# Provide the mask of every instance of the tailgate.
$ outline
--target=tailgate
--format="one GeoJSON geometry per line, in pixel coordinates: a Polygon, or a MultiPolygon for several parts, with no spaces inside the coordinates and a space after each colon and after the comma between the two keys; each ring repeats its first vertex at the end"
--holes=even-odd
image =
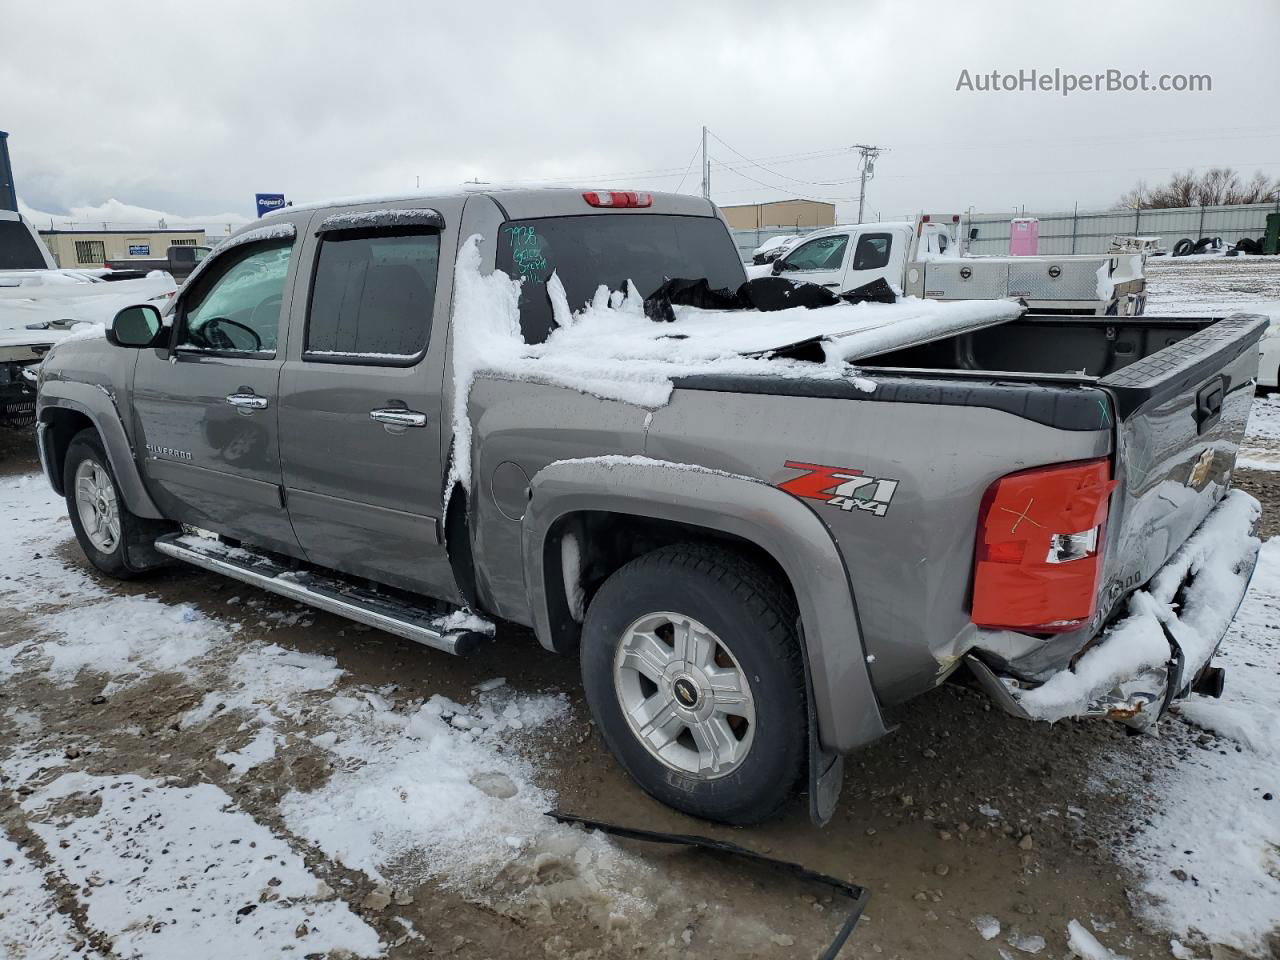
{"type": "Polygon", "coordinates": [[[1237,315],[1216,322],[1098,381],[1112,395],[1117,423],[1117,490],[1112,502],[1098,608],[1104,617],[1129,593],[1148,582],[1199,525],[1227,491],[1252,400],[1258,364],[1258,342],[1268,323],[1266,317],[1237,315]]]}

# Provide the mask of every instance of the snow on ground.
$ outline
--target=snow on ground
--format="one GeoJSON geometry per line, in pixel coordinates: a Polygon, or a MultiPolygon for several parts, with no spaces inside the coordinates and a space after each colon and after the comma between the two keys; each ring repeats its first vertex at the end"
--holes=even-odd
{"type": "MultiPolygon", "coordinates": [[[[1280,912],[1280,567],[1280,538],[1273,538],[1262,547],[1252,586],[1214,663],[1227,669],[1226,691],[1220,700],[1193,695],[1179,707],[1181,715],[1192,723],[1226,738],[1213,748],[1155,754],[1147,769],[1162,800],[1136,824],[1141,828],[1120,853],[1141,879],[1146,914],[1182,938],[1196,931],[1209,940],[1252,952],[1266,952],[1260,940],[1275,928],[1280,912]]],[[[1133,775],[1129,767],[1103,772],[1102,776],[1133,775]]]]}
{"type": "MultiPolygon", "coordinates": [[[[0,539],[0,603],[26,614],[21,632],[10,632],[0,650],[0,677],[10,684],[38,676],[58,687],[92,678],[107,694],[165,672],[205,693],[179,720],[180,729],[220,729],[228,747],[217,754],[234,783],[289,744],[324,753],[336,768],[330,780],[311,792],[294,788],[280,808],[294,844],[307,843],[374,880],[405,884],[433,880],[455,887],[483,886],[497,875],[532,878],[549,863],[563,863],[577,895],[599,898],[602,918],[627,907],[630,886],[611,887],[611,877],[631,860],[602,838],[557,825],[543,816],[555,797],[534,784],[532,765],[514,748],[519,737],[564,718],[567,704],[561,696],[528,696],[491,683],[466,705],[435,696],[424,704],[397,700],[394,689],[339,688],[343,673],[333,658],[284,649],[190,606],[112,592],[58,556],[72,538],[64,503],[39,476],[0,478],[0,511],[7,535],[0,539]]],[[[0,769],[25,795],[21,807],[53,865],[8,845],[0,849],[0,860],[13,859],[0,880],[0,956],[9,944],[20,944],[32,958],[83,956],[64,944],[69,930],[43,907],[42,881],[76,890],[90,928],[111,939],[116,955],[145,958],[307,955],[342,949],[354,956],[382,956],[378,935],[340,901],[330,902],[297,851],[216,785],[175,786],[126,769],[93,776],[56,757],[16,742],[0,769]]]]}
{"type": "Polygon", "coordinates": [[[298,954],[343,949],[358,957],[378,957],[384,952],[375,931],[356,916],[344,902],[325,899],[323,887],[287,843],[235,807],[232,798],[211,783],[175,788],[131,774],[99,777],[78,772],[66,774],[34,792],[21,804],[61,876],[83,894],[89,925],[112,938],[113,954],[142,960],[169,960],[173,958],[278,956],[286,943],[298,954]]]}
{"type": "Polygon", "coordinates": [[[72,956],[84,960],[100,960],[102,955],[85,944],[83,938],[64,914],[58,912],[56,903],[44,884],[44,872],[14,843],[0,830],[0,956],[25,960],[63,960],[72,956]]]}

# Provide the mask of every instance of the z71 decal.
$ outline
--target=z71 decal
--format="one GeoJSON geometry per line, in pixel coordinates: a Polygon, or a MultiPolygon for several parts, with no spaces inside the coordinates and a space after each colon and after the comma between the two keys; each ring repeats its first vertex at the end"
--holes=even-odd
{"type": "Polygon", "coordinates": [[[865,476],[861,470],[790,461],[786,461],[785,467],[805,472],[781,484],[778,488],[796,496],[819,501],[846,511],[861,510],[882,518],[886,514],[898,484],[897,480],[865,476]]]}

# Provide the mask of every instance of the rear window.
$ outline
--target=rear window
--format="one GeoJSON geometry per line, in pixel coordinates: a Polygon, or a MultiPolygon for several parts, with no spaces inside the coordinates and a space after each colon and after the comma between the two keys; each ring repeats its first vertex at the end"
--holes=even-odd
{"type": "Polygon", "coordinates": [[[2,220],[0,224],[0,269],[45,269],[46,262],[35,240],[26,225],[20,221],[2,220]]]}
{"type": "Polygon", "coordinates": [[[719,218],[653,214],[600,214],[512,221],[501,226],[496,267],[511,276],[524,278],[520,299],[521,326],[526,342],[535,343],[545,340],[554,326],[546,282],[555,272],[565,288],[571,309],[579,309],[590,301],[601,283],[613,290],[623,290],[629,279],[646,298],[670,278],[707,279],[710,287],[735,289],[747,279],[733,242],[719,218]]]}

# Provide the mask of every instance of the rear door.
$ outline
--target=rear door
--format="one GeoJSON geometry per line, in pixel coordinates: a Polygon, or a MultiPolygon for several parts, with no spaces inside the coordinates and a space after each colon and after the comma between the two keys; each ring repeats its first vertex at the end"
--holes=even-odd
{"type": "Polygon", "coordinates": [[[905,245],[900,234],[887,230],[868,228],[854,235],[851,242],[852,252],[847,273],[842,286],[837,292],[845,292],[879,279],[884,279],[896,288],[901,286],[905,256],[905,245]]]}
{"type": "Polygon", "coordinates": [[[282,373],[280,416],[284,487],[293,529],[309,561],[405,589],[453,599],[455,587],[444,546],[442,490],[447,460],[442,451],[442,390],[449,318],[450,275],[456,227],[463,201],[453,199],[414,209],[346,209],[323,216],[304,244],[303,256],[309,272],[309,288],[295,300],[292,326],[297,333],[282,373]]]}
{"type": "Polygon", "coordinates": [[[278,384],[288,333],[282,322],[289,306],[291,265],[297,262],[292,222],[284,220],[258,238],[234,243],[219,253],[182,293],[173,310],[173,336],[169,348],[140,351],[134,377],[132,406],[144,473],[154,497],[169,517],[291,554],[299,552],[281,496],[281,477],[278,444],[278,384]]]}

